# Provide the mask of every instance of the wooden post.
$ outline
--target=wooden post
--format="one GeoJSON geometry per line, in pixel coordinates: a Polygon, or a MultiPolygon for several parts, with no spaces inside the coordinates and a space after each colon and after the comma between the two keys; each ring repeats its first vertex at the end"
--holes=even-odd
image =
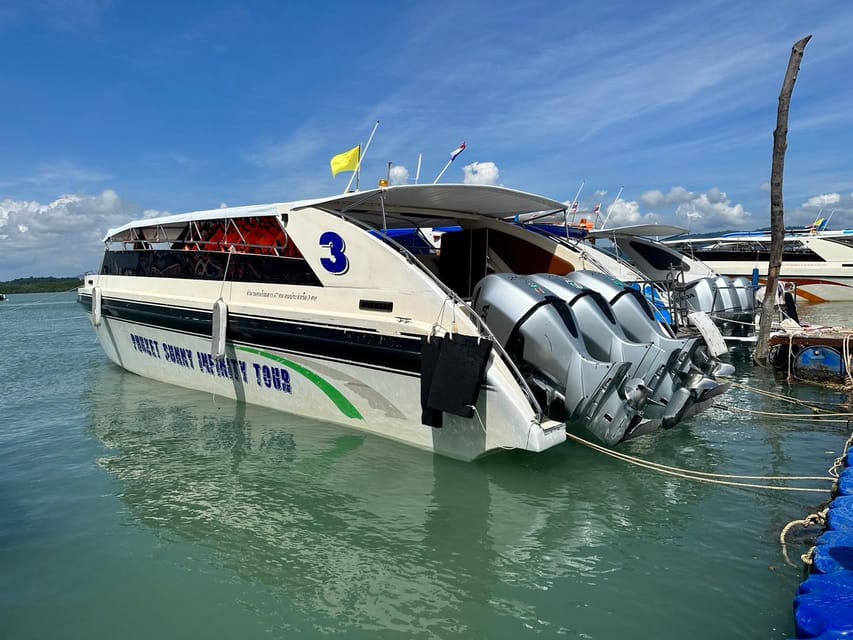
{"type": "Polygon", "coordinates": [[[766,282],[765,294],[761,311],[759,329],[753,360],[756,364],[766,365],[769,349],[769,340],[775,306],[778,275],[781,267],[785,232],[783,214],[783,183],[784,163],[787,146],[788,118],[790,100],[806,46],[811,38],[810,34],[794,44],[791,53],[779,100],[773,150],[771,180],[771,247],[766,282]]]}

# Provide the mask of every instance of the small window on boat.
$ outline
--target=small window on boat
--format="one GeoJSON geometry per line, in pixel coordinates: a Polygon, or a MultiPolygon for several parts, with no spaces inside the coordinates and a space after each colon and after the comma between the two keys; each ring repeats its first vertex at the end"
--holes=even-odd
{"type": "Polygon", "coordinates": [[[359,302],[359,309],[362,310],[374,311],[389,312],[393,312],[393,302],[387,301],[366,300],[362,299],[359,302]]]}

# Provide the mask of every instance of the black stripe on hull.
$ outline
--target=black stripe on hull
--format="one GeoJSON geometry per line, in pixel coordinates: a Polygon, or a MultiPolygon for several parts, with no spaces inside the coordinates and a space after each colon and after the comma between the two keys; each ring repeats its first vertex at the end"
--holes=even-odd
{"type": "MultiPolygon", "coordinates": [[[[420,373],[421,339],[382,335],[371,330],[359,330],[349,327],[343,328],[330,325],[308,325],[256,316],[228,314],[227,339],[235,343],[251,344],[258,347],[294,352],[336,360],[343,360],[416,374],[420,373]]],[[[212,335],[212,311],[174,307],[103,297],[101,307],[102,317],[116,319],[136,324],[146,325],[165,330],[208,337],[212,335]]],[[[90,313],[92,304],[90,295],[80,294],[78,300],[90,313]]]]}

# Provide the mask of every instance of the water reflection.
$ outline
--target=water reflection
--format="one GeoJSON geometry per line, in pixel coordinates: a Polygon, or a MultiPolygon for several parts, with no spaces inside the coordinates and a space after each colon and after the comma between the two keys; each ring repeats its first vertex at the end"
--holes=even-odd
{"type": "MultiPolygon", "coordinates": [[[[93,433],[109,450],[99,464],[120,481],[121,497],[135,520],[158,531],[167,540],[181,539],[213,549],[218,562],[252,584],[263,584],[288,612],[290,629],[397,631],[410,636],[476,632],[480,636],[505,637],[530,628],[571,631],[573,615],[563,606],[567,598],[585,602],[595,598],[595,585],[604,585],[606,598],[623,585],[605,582],[632,560],[632,545],[623,544],[626,537],[654,545],[669,540],[690,518],[707,489],[632,468],[572,444],[542,455],[507,453],[476,463],[459,463],[378,438],[242,404],[159,384],[105,365],[87,393],[93,433]]],[[[715,453],[686,428],[638,440],[635,454],[645,445],[694,467],[710,467],[715,453]]],[[[637,611],[647,606],[637,601],[626,606],[637,611]]]]}

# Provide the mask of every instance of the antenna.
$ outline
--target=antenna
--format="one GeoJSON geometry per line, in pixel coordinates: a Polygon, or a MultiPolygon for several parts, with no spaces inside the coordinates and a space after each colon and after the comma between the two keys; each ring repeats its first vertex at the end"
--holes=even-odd
{"type": "Polygon", "coordinates": [[[377,120],[366,144],[363,152],[359,153],[359,158],[356,170],[351,177],[346,189],[344,193],[348,193],[354,179],[356,179],[356,191],[358,188],[360,177],[360,170],[363,159],[366,154],[375,133],[379,125],[379,120],[377,120]]]}
{"type": "Polygon", "coordinates": [[[415,179],[415,184],[418,184],[421,169],[422,157],[422,153],[419,153],[418,158],[416,174],[415,179]]]}
{"type": "Polygon", "coordinates": [[[620,188],[615,199],[609,208],[601,227],[603,230],[606,226],[607,222],[614,207],[616,203],[619,199],[624,188],[622,185],[620,188]]]}

